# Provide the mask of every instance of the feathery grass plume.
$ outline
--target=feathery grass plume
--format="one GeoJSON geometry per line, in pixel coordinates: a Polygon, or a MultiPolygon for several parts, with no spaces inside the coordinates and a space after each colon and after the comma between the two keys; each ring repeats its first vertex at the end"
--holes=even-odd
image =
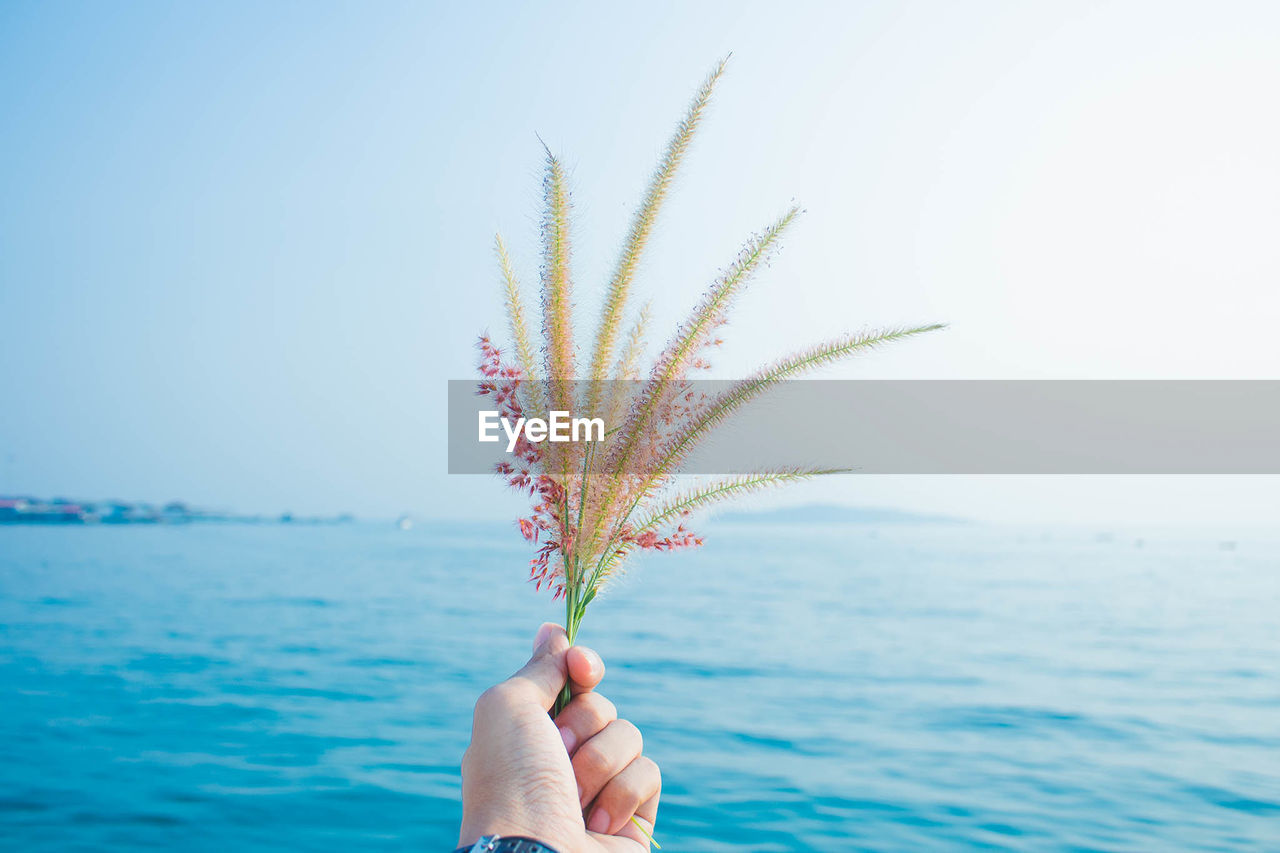
{"type": "Polygon", "coordinates": [[[705,368],[709,365],[698,359],[698,354],[712,341],[710,334],[726,321],[726,312],[732,300],[748,282],[761,264],[770,258],[782,234],[800,213],[800,208],[793,205],[789,210],[758,235],[749,240],[743,247],[734,262],[709,291],[660,356],[653,370],[653,375],[659,382],[685,378],[689,369],[705,368]]]}
{"type": "Polygon", "coordinates": [[[614,462],[616,468],[621,469],[627,466],[639,440],[643,436],[666,395],[679,388],[690,369],[709,367],[698,355],[713,340],[709,337],[725,320],[725,312],[732,299],[774,248],[779,237],[800,211],[795,206],[759,235],[748,241],[735,261],[706,294],[657,359],[650,378],[623,428],[624,437],[614,462]]]}
{"type": "Polygon", "coordinates": [[[520,386],[526,400],[525,410],[535,412],[546,410],[545,401],[541,399],[541,386],[537,381],[539,377],[538,362],[526,320],[526,315],[518,281],[501,235],[495,235],[495,253],[498,259],[503,281],[505,305],[510,333],[516,348],[519,367],[526,382],[520,386]]]}
{"type": "MultiPolygon", "coordinates": [[[[544,193],[542,294],[545,365],[548,384],[548,401],[551,410],[570,411],[574,406],[572,383],[576,371],[572,317],[572,281],[570,275],[570,204],[567,183],[562,164],[544,143],[546,158],[544,193]]],[[[544,475],[551,479],[544,501],[555,500],[560,504],[553,514],[557,521],[563,574],[570,589],[576,584],[575,565],[567,546],[576,532],[570,524],[571,507],[570,480],[580,449],[574,444],[551,444],[544,452],[544,475]]]]}
{"type": "Polygon", "coordinates": [[[641,309],[627,337],[627,343],[619,356],[612,375],[615,380],[633,380],[638,378],[638,363],[644,347],[644,336],[651,318],[651,303],[646,303],[641,309]]]}
{"type": "Polygon", "coordinates": [[[628,403],[630,386],[639,376],[638,366],[644,347],[644,336],[650,320],[651,304],[647,302],[642,308],[627,337],[626,345],[619,356],[611,374],[613,381],[609,386],[603,411],[606,425],[620,422],[624,410],[628,403]]]}
{"type": "MultiPolygon", "coordinates": [[[[706,294],[658,358],[652,370],[651,377],[639,394],[623,426],[616,451],[608,460],[613,471],[622,472],[638,467],[637,454],[655,452],[657,434],[651,429],[654,419],[672,407],[674,398],[679,396],[689,369],[704,369],[710,365],[700,357],[701,351],[717,341],[710,336],[726,321],[726,312],[733,298],[776,247],[778,239],[799,214],[799,206],[793,206],[763,232],[747,242],[732,265],[706,294]]],[[[610,478],[602,503],[608,505],[626,494],[627,477],[610,478]]],[[[597,543],[604,528],[605,514],[596,514],[596,524],[591,527],[587,542],[597,543]]]]}
{"type": "Polygon", "coordinates": [[[591,381],[587,410],[594,414],[598,400],[599,383],[604,380],[613,355],[619,324],[626,306],[632,281],[660,209],[680,165],[691,143],[716,84],[724,72],[728,59],[726,55],[706,77],[672,136],[651,178],[643,201],[634,216],[614,273],[608,287],[597,332],[590,376],[591,381]]]}
{"type": "MultiPolygon", "coordinates": [[[[722,61],[710,72],[668,144],[630,228],[618,264],[609,281],[584,391],[576,383],[569,228],[570,205],[565,173],[558,159],[547,149],[542,240],[540,355],[535,351],[514,271],[501,239],[496,242],[515,357],[513,365],[487,336],[479,340],[481,382],[477,392],[489,396],[505,418],[546,414],[546,408],[570,411],[581,402],[590,416],[602,406],[611,425],[601,442],[535,443],[521,433],[510,456],[496,467],[509,485],[531,497],[531,514],[516,521],[521,534],[536,548],[530,564],[530,581],[565,601],[567,634],[574,641],[587,607],[633,551],[670,551],[702,545],[702,538],[685,526],[690,515],[727,499],[836,471],[802,468],[761,471],[676,491],[679,466],[698,444],[748,402],[783,380],[888,343],[943,327],[930,325],[857,334],[830,341],[772,364],[712,397],[697,392],[688,380],[692,372],[709,368],[708,352],[721,343],[717,335],[736,296],[776,249],[780,238],[801,211],[793,207],[748,242],[677,329],[647,372],[639,369],[649,317],[649,306],[641,310],[617,357],[619,325],[625,315],[636,268],[673,177],[688,148],[724,66],[722,61]],[[602,399],[601,385],[610,379],[616,383],[602,399]]],[[[557,713],[569,699],[567,687],[555,709],[557,713]]]]}
{"type": "MultiPolygon", "coordinates": [[[[883,330],[851,335],[818,345],[785,358],[759,371],[750,378],[735,383],[722,393],[706,401],[673,433],[669,442],[662,448],[658,459],[645,468],[640,476],[632,478],[633,489],[621,498],[627,508],[618,515],[623,519],[607,539],[603,548],[606,552],[626,534],[625,520],[643,501],[660,488],[666,479],[673,476],[679,465],[697,445],[700,439],[725,420],[736,410],[778,383],[867,350],[916,335],[945,328],[945,323],[917,327],[883,330]]],[[[813,472],[810,476],[840,472],[833,470],[813,472]]]]}
{"type": "Polygon", "coordinates": [[[569,384],[575,375],[572,318],[572,286],[570,275],[569,197],[563,168],[559,160],[544,144],[546,151],[546,171],[544,179],[543,258],[542,282],[543,324],[546,374],[551,390],[551,406],[564,410],[570,409],[569,384]]]}
{"type": "Polygon", "coordinates": [[[739,381],[705,405],[698,417],[691,420],[683,430],[679,431],[650,476],[650,480],[657,480],[677,466],[702,437],[736,410],[778,383],[858,353],[913,336],[945,328],[945,324],[932,324],[924,326],[881,330],[845,336],[810,348],[782,359],[759,371],[748,379],[739,381]]]}
{"type": "Polygon", "coordinates": [[[675,496],[666,503],[649,512],[628,535],[633,539],[659,529],[673,519],[687,517],[695,511],[706,508],[719,502],[773,487],[801,481],[828,474],[847,473],[846,469],[813,469],[794,468],[776,471],[755,473],[720,479],[686,491],[675,496]]]}

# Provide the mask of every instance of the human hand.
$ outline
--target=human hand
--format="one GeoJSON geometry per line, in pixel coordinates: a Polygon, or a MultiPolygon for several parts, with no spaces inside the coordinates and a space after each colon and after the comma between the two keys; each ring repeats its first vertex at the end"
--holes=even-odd
{"type": "Polygon", "coordinates": [[[532,659],[516,675],[484,692],[475,705],[471,742],[462,761],[463,819],[459,845],[470,845],[483,835],[524,835],[538,840],[563,853],[635,853],[648,850],[661,787],[658,765],[642,754],[642,736],[634,725],[618,718],[613,704],[592,690],[604,676],[604,663],[593,650],[570,645],[562,627],[547,622],[537,632],[532,659]],[[554,721],[548,714],[567,678],[570,682],[573,699],[554,721]]]}

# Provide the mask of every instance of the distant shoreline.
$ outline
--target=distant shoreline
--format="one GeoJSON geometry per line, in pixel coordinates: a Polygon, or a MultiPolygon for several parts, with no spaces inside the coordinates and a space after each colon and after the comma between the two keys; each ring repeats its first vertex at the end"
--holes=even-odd
{"type": "Polygon", "coordinates": [[[0,496],[0,525],[64,526],[69,525],[142,525],[208,523],[253,524],[343,524],[353,522],[355,517],[348,513],[331,516],[297,516],[288,512],[277,515],[247,515],[201,509],[176,501],[160,505],[143,502],[129,502],[117,500],[93,501],[79,501],[57,498],[47,500],[24,496],[0,496]]]}

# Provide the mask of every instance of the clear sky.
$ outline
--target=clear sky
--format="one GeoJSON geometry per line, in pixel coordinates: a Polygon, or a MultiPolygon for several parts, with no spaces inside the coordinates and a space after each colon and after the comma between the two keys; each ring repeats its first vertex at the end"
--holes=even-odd
{"type": "MultiPolygon", "coordinates": [[[[733,376],[807,341],[867,325],[946,320],[952,328],[824,374],[868,378],[1280,378],[1280,110],[1280,6],[1273,3],[648,3],[605,9],[603,4],[4,3],[0,13],[0,492],[169,500],[246,510],[485,517],[516,505],[494,480],[444,475],[444,380],[472,375],[474,334],[502,327],[491,241],[496,229],[507,237],[528,285],[534,284],[542,136],[572,167],[580,315],[587,319],[656,156],[697,83],[721,55],[734,57],[645,263],[639,288],[656,299],[658,330],[678,320],[748,234],[797,199],[808,211],[781,256],[742,302],[714,375],[733,376]]],[[[848,478],[805,487],[779,499],[879,504],[1015,520],[1273,520],[1280,501],[1275,478],[848,478]]]]}

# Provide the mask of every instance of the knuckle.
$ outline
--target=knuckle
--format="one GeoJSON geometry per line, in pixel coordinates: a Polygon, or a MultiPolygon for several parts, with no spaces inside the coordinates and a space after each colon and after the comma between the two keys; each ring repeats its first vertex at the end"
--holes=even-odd
{"type": "Polygon", "coordinates": [[[642,756],[638,760],[641,764],[645,776],[652,781],[656,792],[661,790],[662,783],[661,770],[657,763],[647,756],[642,756]]]}
{"type": "Polygon", "coordinates": [[[476,701],[475,709],[477,714],[497,709],[509,705],[511,689],[505,682],[486,689],[476,701]]]}
{"type": "Polygon", "coordinates": [[[632,810],[642,801],[642,787],[639,779],[623,775],[615,778],[609,785],[607,791],[612,802],[625,805],[632,810]]]}
{"type": "Polygon", "coordinates": [[[635,748],[639,751],[643,749],[643,737],[641,732],[634,724],[627,720],[623,719],[618,719],[609,725],[616,726],[624,733],[626,738],[635,744],[635,748]]]}
{"type": "Polygon", "coordinates": [[[588,693],[582,695],[587,711],[592,719],[602,726],[618,718],[616,708],[610,700],[596,693],[588,693]]]}
{"type": "Polygon", "coordinates": [[[602,774],[610,771],[611,765],[609,757],[600,746],[590,740],[578,750],[573,759],[573,764],[582,772],[596,774],[602,774]]]}

